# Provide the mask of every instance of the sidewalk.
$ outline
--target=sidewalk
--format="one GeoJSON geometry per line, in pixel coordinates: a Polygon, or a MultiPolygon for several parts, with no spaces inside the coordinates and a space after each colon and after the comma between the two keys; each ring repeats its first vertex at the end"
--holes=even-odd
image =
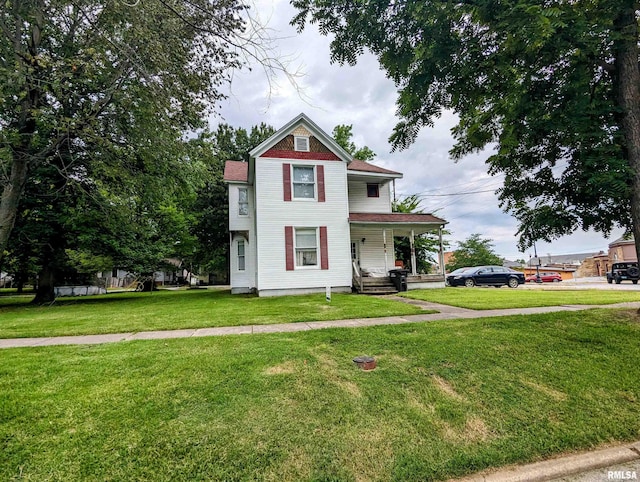
{"type": "Polygon", "coordinates": [[[0,349],[62,345],[83,345],[143,340],[235,335],[245,335],[269,333],[307,331],[328,328],[349,328],[434,321],[446,319],[465,319],[506,316],[581,310],[599,308],[640,308],[640,302],[622,303],[610,305],[568,305],[543,307],[491,310],[474,310],[426,302],[393,296],[392,299],[419,306],[424,309],[438,310],[438,313],[388,317],[339,320],[262,325],[256,325],[159,331],[133,332],[113,334],[28,338],[0,339],[0,349]]]}

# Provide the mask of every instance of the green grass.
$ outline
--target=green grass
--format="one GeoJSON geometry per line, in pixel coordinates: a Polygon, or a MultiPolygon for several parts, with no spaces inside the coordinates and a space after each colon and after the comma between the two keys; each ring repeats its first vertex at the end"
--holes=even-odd
{"type": "Polygon", "coordinates": [[[479,288],[449,288],[410,291],[401,295],[408,298],[478,310],[521,308],[566,305],[603,305],[624,302],[640,301],[640,291],[571,290],[543,290],[479,288]]]}
{"type": "Polygon", "coordinates": [[[492,467],[538,460],[558,453],[640,438],[640,323],[634,313],[616,310],[592,310],[529,316],[521,316],[280,334],[144,341],[102,345],[0,350],[0,480],[65,481],[141,480],[160,481],[203,480],[383,480],[413,481],[444,480],[492,467]],[[375,356],[379,367],[370,373],[358,370],[350,360],[361,353],[375,356]]]}
{"type": "Polygon", "coordinates": [[[350,294],[333,294],[331,303],[326,303],[324,294],[260,298],[254,296],[232,295],[227,291],[211,290],[190,290],[186,291],[162,291],[151,293],[123,293],[89,297],[59,298],[53,306],[29,306],[30,298],[18,297],[0,298],[0,338],[34,337],[131,332],[174,329],[316,321],[403,315],[430,312],[398,301],[350,294]]]}

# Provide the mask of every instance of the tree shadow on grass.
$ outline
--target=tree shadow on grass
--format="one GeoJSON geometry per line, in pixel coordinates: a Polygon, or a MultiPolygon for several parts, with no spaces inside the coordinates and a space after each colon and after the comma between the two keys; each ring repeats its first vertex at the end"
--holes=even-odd
{"type": "Polygon", "coordinates": [[[112,303],[123,304],[177,303],[183,303],[186,299],[193,301],[217,298],[221,299],[231,297],[230,290],[226,289],[202,289],[181,291],[161,290],[143,293],[131,292],[120,292],[101,295],[70,297],[59,297],[52,303],[41,305],[32,304],[33,296],[17,296],[0,298],[0,310],[11,308],[24,308],[22,309],[49,307],[103,305],[112,303]]]}

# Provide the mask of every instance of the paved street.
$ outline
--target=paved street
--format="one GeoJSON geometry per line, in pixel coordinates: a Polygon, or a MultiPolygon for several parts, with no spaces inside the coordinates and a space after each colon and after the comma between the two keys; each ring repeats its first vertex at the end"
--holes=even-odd
{"type": "Polygon", "coordinates": [[[527,283],[519,288],[534,289],[576,289],[585,290],[589,289],[610,290],[640,291],[640,284],[636,285],[629,281],[624,281],[618,285],[614,283],[611,284],[607,283],[605,277],[594,277],[590,278],[579,278],[575,280],[571,280],[554,283],[553,282],[541,283],[527,283]]]}
{"type": "Polygon", "coordinates": [[[557,482],[590,482],[627,481],[634,481],[640,479],[640,455],[638,459],[629,462],[592,470],[578,474],[552,479],[557,482]]]}

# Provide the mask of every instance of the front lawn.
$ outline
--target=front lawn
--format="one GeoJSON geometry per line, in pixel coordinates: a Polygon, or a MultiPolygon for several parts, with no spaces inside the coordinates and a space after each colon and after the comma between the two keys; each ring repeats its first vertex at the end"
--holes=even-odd
{"type": "Polygon", "coordinates": [[[90,346],[67,346],[0,350],[0,480],[51,480],[55,481],[122,480],[178,481],[185,480],[382,480],[415,481],[442,480],[505,464],[529,462],[559,453],[640,438],[640,324],[634,313],[616,310],[594,310],[522,316],[263,335],[142,341],[90,346]],[[352,357],[365,354],[377,357],[378,369],[365,373],[354,367],[352,357]]]}
{"type": "Polygon", "coordinates": [[[418,290],[402,293],[404,297],[425,301],[478,310],[501,309],[536,307],[568,305],[602,305],[626,302],[640,301],[640,291],[572,290],[534,290],[501,288],[501,289],[481,287],[474,288],[451,287],[443,289],[436,289],[418,290]]]}
{"type": "Polygon", "coordinates": [[[114,333],[193,328],[333,320],[404,315],[430,312],[398,301],[350,294],[333,294],[331,303],[326,302],[324,294],[259,298],[254,296],[232,295],[227,291],[213,290],[189,290],[185,291],[162,291],[151,293],[122,293],[88,297],[60,298],[51,306],[42,307],[29,305],[30,298],[18,297],[0,298],[0,338],[33,337],[114,333]]]}

